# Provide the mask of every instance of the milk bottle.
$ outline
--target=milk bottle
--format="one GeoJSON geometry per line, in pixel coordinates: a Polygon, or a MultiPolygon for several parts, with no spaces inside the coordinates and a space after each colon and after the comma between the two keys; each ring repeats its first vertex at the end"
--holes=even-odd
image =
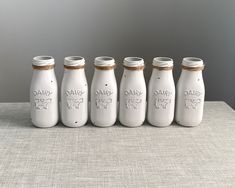
{"type": "Polygon", "coordinates": [[[93,124],[100,127],[107,127],[111,126],[116,122],[117,112],[117,85],[115,75],[114,73],[115,63],[114,59],[112,57],[102,56],[100,57],[96,57],[94,62],[95,68],[94,76],[93,77],[91,87],[91,112],[90,117],[93,124]]]}
{"type": "Polygon", "coordinates": [[[124,70],[121,81],[120,88],[120,102],[119,115],[119,119],[121,123],[122,124],[129,127],[137,127],[142,125],[145,120],[146,108],[146,86],[143,72],[144,68],[144,61],[142,58],[136,57],[126,57],[124,60],[123,67],[124,65],[124,70]]]}
{"type": "Polygon", "coordinates": [[[176,114],[176,120],[178,124],[185,126],[190,126],[190,127],[199,125],[202,120],[203,114],[204,99],[205,93],[205,89],[202,75],[202,71],[204,67],[203,61],[201,59],[193,57],[187,57],[183,59],[182,64],[182,71],[179,80],[177,84],[177,91],[176,114]]]}
{"type": "Polygon", "coordinates": [[[57,83],[54,71],[54,58],[50,56],[38,56],[33,58],[32,67],[33,65],[33,75],[31,83],[30,92],[31,115],[32,122],[35,126],[43,128],[50,127],[51,127],[57,124],[58,120],[58,94],[57,83]]]}
{"type": "Polygon", "coordinates": [[[87,122],[88,116],[88,86],[86,77],[84,69],[85,65],[85,61],[83,57],[77,56],[69,56],[71,57],[66,57],[64,60],[64,74],[61,87],[61,119],[64,125],[68,126],[69,127],[78,127],[83,126],[87,122]]]}
{"type": "Polygon", "coordinates": [[[170,125],[172,122],[174,117],[175,95],[175,87],[172,73],[173,65],[173,61],[171,58],[165,57],[157,57],[153,59],[153,69],[151,77],[149,82],[148,93],[148,109],[147,118],[149,123],[155,126],[164,127],[170,125]]]}

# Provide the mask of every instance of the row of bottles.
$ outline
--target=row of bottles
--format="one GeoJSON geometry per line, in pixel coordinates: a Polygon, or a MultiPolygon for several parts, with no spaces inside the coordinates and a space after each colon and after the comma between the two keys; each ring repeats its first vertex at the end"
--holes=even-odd
{"type": "MultiPolygon", "coordinates": [[[[177,84],[177,94],[175,91],[175,86],[172,73],[173,67],[173,59],[165,57],[157,57],[153,59],[153,68],[148,87],[148,101],[146,105],[147,96],[146,85],[143,72],[144,68],[144,59],[137,57],[125,57],[123,64],[124,70],[120,84],[119,95],[119,106],[117,102],[118,90],[114,70],[116,66],[115,61],[112,57],[103,56],[95,58],[94,62],[95,70],[91,86],[91,98],[90,119],[93,124],[100,127],[107,127],[111,126],[116,122],[118,113],[118,118],[121,124],[129,127],[136,127],[141,126],[144,122],[147,114],[147,119],[149,123],[155,126],[164,127],[170,125],[175,117],[177,123],[184,126],[198,126],[202,120],[205,91],[202,75],[202,71],[204,67],[203,61],[199,58],[189,57],[183,59],[181,75],[177,84]],[[175,92],[176,94],[176,108],[175,105],[175,92]]],[[[53,57],[47,56],[38,56],[33,59],[33,75],[30,90],[31,116],[33,124],[38,127],[51,127],[57,124],[59,119],[58,102],[58,92],[57,83],[54,71],[55,64],[53,57]]],[[[69,127],[79,127],[85,125],[88,119],[88,86],[84,70],[85,64],[84,58],[79,56],[71,56],[64,59],[64,74],[61,87],[61,119],[63,124],[69,127]]]]}

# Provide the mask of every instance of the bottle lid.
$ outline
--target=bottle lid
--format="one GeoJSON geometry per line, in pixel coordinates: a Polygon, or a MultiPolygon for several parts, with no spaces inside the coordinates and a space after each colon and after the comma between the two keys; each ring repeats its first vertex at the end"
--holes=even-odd
{"type": "Polygon", "coordinates": [[[85,59],[83,57],[79,56],[67,56],[69,57],[65,57],[64,60],[64,65],[66,66],[70,66],[75,67],[84,66],[85,64],[85,59]]]}
{"type": "Polygon", "coordinates": [[[144,66],[144,59],[139,57],[128,57],[124,58],[124,60],[123,65],[127,67],[137,67],[144,66]]]}
{"type": "Polygon", "coordinates": [[[32,64],[36,66],[47,66],[54,65],[55,63],[54,58],[51,56],[37,56],[33,58],[32,64]]]}
{"type": "Polygon", "coordinates": [[[155,57],[153,60],[152,66],[153,64],[153,66],[162,67],[172,67],[173,65],[173,59],[172,59],[168,57],[155,57]]]}
{"type": "Polygon", "coordinates": [[[94,65],[98,67],[107,67],[111,66],[111,67],[115,66],[115,62],[114,58],[107,56],[99,56],[101,57],[96,57],[94,61],[94,65]]]}
{"type": "Polygon", "coordinates": [[[192,67],[194,68],[199,67],[203,67],[204,65],[203,60],[199,58],[193,57],[185,57],[184,59],[183,57],[182,65],[186,67],[192,67]]]}

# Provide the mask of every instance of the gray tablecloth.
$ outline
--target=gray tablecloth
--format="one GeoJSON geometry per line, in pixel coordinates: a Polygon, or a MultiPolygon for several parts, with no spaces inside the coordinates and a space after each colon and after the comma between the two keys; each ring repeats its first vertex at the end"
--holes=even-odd
{"type": "Polygon", "coordinates": [[[138,128],[126,128],[118,125],[108,128],[99,128],[88,125],[81,128],[67,128],[60,124],[55,127],[47,129],[42,129],[33,127],[30,120],[29,109],[29,103],[4,103],[0,104],[0,187],[108,187],[112,188],[117,187],[123,188],[130,187],[235,187],[235,111],[223,102],[206,102],[205,107],[204,118],[201,126],[193,128],[186,128],[175,125],[165,128],[158,128],[150,126],[146,124],[138,128]]]}

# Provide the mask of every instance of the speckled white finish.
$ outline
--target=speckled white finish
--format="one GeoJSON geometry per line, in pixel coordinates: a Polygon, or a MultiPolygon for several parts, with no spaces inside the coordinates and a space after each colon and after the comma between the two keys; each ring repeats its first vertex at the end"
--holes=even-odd
{"type": "MultiPolygon", "coordinates": [[[[173,77],[172,70],[159,70],[155,68],[153,68],[151,77],[149,82],[148,89],[148,104],[147,119],[149,123],[155,126],[164,127],[169,126],[172,122],[174,118],[175,98],[175,86],[173,77]]],[[[157,57],[159,58],[154,58],[153,63],[154,66],[163,67],[172,67],[173,65],[173,60],[169,58],[163,57],[157,57]]]]}
{"type": "MultiPolygon", "coordinates": [[[[34,125],[42,128],[51,127],[57,124],[59,118],[58,109],[58,94],[57,81],[55,76],[54,69],[44,70],[40,70],[34,69],[30,88],[30,92],[31,112],[31,118],[34,125]]],[[[33,64],[39,66],[43,66],[52,65],[54,64],[54,60],[52,57],[48,56],[38,56],[33,59],[33,64]]]]}
{"type": "MultiPolygon", "coordinates": [[[[191,71],[182,69],[182,71],[179,80],[177,84],[177,90],[176,111],[176,118],[175,118],[178,124],[191,127],[192,126],[197,126],[201,123],[203,116],[203,110],[205,94],[205,88],[202,73],[202,71],[191,71]]],[[[199,67],[203,66],[203,62],[201,59],[197,58],[190,57],[188,58],[184,58],[182,64],[187,67],[199,67]]]]}
{"type": "MultiPolygon", "coordinates": [[[[92,123],[96,126],[103,127],[107,127],[111,126],[116,122],[117,114],[117,85],[115,76],[114,71],[114,69],[106,70],[102,70],[95,68],[95,70],[92,81],[91,88],[91,107],[90,118],[92,123]]],[[[100,57],[95,58],[95,65],[98,66],[104,67],[105,66],[111,66],[115,65],[114,59],[110,57],[104,56],[100,57]]]]}
{"type": "MultiPolygon", "coordinates": [[[[61,86],[61,119],[64,125],[68,126],[69,127],[80,127],[84,125],[87,121],[88,119],[88,86],[84,68],[81,68],[77,69],[64,69],[64,74],[61,86]]],[[[74,56],[70,57],[66,57],[65,60],[64,64],[68,66],[82,66],[86,63],[85,62],[84,58],[77,56],[74,56]]]]}
{"type": "MultiPolygon", "coordinates": [[[[136,127],[140,126],[144,123],[145,119],[146,109],[146,86],[144,77],[143,70],[129,70],[125,68],[124,69],[120,85],[120,91],[119,117],[119,121],[120,121],[122,125],[130,127],[136,127]]],[[[144,61],[142,58],[136,57],[128,57],[124,59],[124,65],[130,67],[135,67],[142,66],[144,65],[144,61]]]]}

